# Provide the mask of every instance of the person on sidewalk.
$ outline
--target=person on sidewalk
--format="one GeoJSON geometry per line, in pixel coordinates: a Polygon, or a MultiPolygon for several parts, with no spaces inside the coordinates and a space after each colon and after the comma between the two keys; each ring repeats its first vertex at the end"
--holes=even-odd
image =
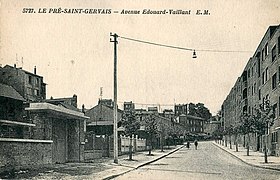
{"type": "Polygon", "coordinates": [[[197,150],[198,142],[196,139],[195,142],[194,140],[195,150],[197,150]]]}

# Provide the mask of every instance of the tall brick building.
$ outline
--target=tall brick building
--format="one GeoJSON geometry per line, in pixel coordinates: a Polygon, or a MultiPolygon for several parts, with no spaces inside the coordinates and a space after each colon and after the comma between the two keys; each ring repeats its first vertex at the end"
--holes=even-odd
{"type": "MultiPolygon", "coordinates": [[[[270,99],[270,103],[273,107],[273,112],[275,116],[275,124],[269,129],[268,144],[269,154],[280,156],[280,83],[280,25],[276,26],[270,26],[267,30],[265,34],[252,57],[250,58],[241,75],[237,80],[223,103],[221,109],[222,118],[226,127],[239,121],[241,115],[244,113],[254,114],[255,108],[259,107],[266,99],[270,99]]],[[[254,133],[251,147],[253,149],[262,151],[264,137],[254,133]]]]}

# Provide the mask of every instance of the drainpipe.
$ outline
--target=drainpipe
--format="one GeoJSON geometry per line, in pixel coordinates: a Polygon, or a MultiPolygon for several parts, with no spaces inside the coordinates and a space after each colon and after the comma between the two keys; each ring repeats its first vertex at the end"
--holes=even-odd
{"type": "Polygon", "coordinates": [[[81,154],[80,150],[81,151],[80,147],[81,149],[80,145],[81,147],[80,134],[80,120],[78,120],[79,126],[79,138],[78,136],[79,140],[78,143],[79,141],[79,163],[80,161],[80,152],[81,154]]]}

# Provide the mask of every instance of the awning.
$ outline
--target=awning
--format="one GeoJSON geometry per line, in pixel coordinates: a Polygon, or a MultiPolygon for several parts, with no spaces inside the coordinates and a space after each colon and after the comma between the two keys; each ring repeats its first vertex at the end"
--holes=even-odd
{"type": "Polygon", "coordinates": [[[25,110],[32,112],[41,112],[50,113],[47,115],[57,116],[62,117],[68,119],[74,119],[85,120],[90,118],[86,116],[81,112],[78,112],[73,110],[67,109],[61,106],[57,106],[52,104],[46,103],[30,103],[30,107],[25,108],[25,110]]]}

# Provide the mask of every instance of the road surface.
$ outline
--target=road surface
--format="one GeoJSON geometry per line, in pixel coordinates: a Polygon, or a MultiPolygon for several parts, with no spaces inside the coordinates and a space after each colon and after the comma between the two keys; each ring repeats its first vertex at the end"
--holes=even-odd
{"type": "Polygon", "coordinates": [[[194,145],[192,144],[190,149],[183,148],[176,152],[162,159],[151,164],[130,172],[116,178],[115,179],[119,180],[130,179],[140,180],[153,179],[158,179],[162,180],[169,179],[175,180],[182,179],[188,180],[193,179],[221,180],[228,179],[243,179],[247,180],[250,179],[254,180],[261,179],[268,179],[275,180],[280,179],[280,172],[278,171],[263,169],[250,166],[231,156],[231,155],[212,144],[212,142],[199,142],[198,150],[194,150],[194,145]]]}

